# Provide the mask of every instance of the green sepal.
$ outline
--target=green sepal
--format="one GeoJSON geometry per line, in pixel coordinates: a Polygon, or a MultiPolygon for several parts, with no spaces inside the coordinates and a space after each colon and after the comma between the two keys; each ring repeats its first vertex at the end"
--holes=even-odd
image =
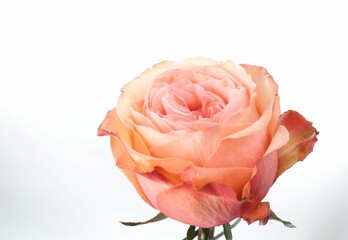
{"type": "Polygon", "coordinates": [[[168,217],[164,215],[164,214],[160,212],[161,213],[159,213],[154,217],[144,222],[119,222],[122,224],[128,226],[134,226],[146,224],[156,222],[161,221],[167,218],[168,217]]]}
{"type": "Polygon", "coordinates": [[[271,210],[270,211],[270,215],[269,219],[278,221],[284,224],[285,227],[291,228],[295,228],[297,227],[290,222],[289,221],[285,221],[280,218],[271,210]]]}
{"type": "Polygon", "coordinates": [[[192,240],[197,236],[198,232],[196,231],[196,227],[192,225],[188,228],[186,236],[186,239],[184,240],[192,240]]]}
{"type": "Polygon", "coordinates": [[[232,233],[231,226],[228,222],[227,224],[223,224],[224,235],[226,240],[232,240],[232,233]]]}

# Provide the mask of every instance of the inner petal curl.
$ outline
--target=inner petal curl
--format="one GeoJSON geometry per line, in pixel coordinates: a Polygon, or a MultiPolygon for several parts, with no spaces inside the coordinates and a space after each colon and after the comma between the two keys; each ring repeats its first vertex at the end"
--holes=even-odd
{"type": "MultiPolygon", "coordinates": [[[[227,105],[234,104],[239,99],[232,99],[241,94],[234,94],[237,92],[242,94],[246,93],[243,86],[230,76],[223,73],[219,70],[218,74],[220,78],[215,78],[217,74],[207,75],[196,70],[184,70],[180,71],[176,70],[169,71],[162,76],[158,76],[155,80],[153,85],[150,90],[145,108],[152,113],[150,118],[158,123],[164,121],[168,126],[172,126],[176,129],[174,126],[182,126],[193,130],[196,129],[195,125],[202,127],[201,123],[209,127],[218,125],[221,117],[227,105]],[[158,120],[153,119],[154,117],[158,120]]],[[[244,102],[244,96],[241,100],[244,102]]]]}

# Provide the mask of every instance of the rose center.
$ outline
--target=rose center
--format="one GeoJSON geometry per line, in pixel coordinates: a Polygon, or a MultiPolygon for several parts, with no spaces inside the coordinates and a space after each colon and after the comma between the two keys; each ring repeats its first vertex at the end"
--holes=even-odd
{"type": "Polygon", "coordinates": [[[223,110],[226,104],[222,98],[211,92],[207,91],[202,92],[194,94],[190,92],[183,91],[176,89],[172,89],[161,97],[161,111],[156,112],[162,117],[176,121],[193,121],[206,119],[207,120],[212,118],[222,110],[223,110]]]}

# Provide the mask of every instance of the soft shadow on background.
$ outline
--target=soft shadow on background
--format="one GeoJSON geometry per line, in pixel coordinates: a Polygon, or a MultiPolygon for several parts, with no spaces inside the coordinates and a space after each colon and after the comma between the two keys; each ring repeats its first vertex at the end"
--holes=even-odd
{"type": "Polygon", "coordinates": [[[319,139],[312,154],[303,162],[299,163],[279,178],[266,198],[278,215],[296,225],[297,229],[288,229],[274,221],[265,226],[241,224],[234,230],[234,239],[292,239],[320,240],[329,239],[347,239],[348,211],[346,207],[348,179],[347,128],[347,60],[348,52],[346,31],[348,19],[343,1],[145,1],[1,1],[0,7],[0,239],[12,240],[51,239],[75,240],[112,239],[130,240],[137,239],[183,239],[187,226],[172,220],[134,228],[124,227],[117,222],[145,220],[158,213],[143,202],[114,164],[109,148],[109,138],[96,137],[96,130],[108,111],[115,106],[121,87],[153,64],[166,59],[175,61],[200,55],[223,61],[230,59],[237,62],[265,66],[279,84],[282,110],[296,109],[309,119],[320,132],[319,139]]]}

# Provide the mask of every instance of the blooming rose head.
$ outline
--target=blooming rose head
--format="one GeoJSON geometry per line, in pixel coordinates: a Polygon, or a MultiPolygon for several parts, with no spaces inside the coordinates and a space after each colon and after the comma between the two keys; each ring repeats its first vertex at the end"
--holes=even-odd
{"type": "Polygon", "coordinates": [[[111,148],[116,164],[128,178],[144,201],[167,216],[187,224],[206,228],[225,224],[238,217],[242,217],[249,223],[267,218],[270,214],[269,204],[262,201],[277,177],[299,160],[303,160],[312,150],[316,140],[317,132],[308,121],[295,111],[288,111],[280,116],[278,89],[277,85],[265,68],[248,65],[237,65],[230,61],[223,63],[199,57],[177,62],[164,61],[155,65],[124,86],[116,108],[109,111],[105,119],[98,130],[98,136],[109,135],[111,140],[111,148]]]}

